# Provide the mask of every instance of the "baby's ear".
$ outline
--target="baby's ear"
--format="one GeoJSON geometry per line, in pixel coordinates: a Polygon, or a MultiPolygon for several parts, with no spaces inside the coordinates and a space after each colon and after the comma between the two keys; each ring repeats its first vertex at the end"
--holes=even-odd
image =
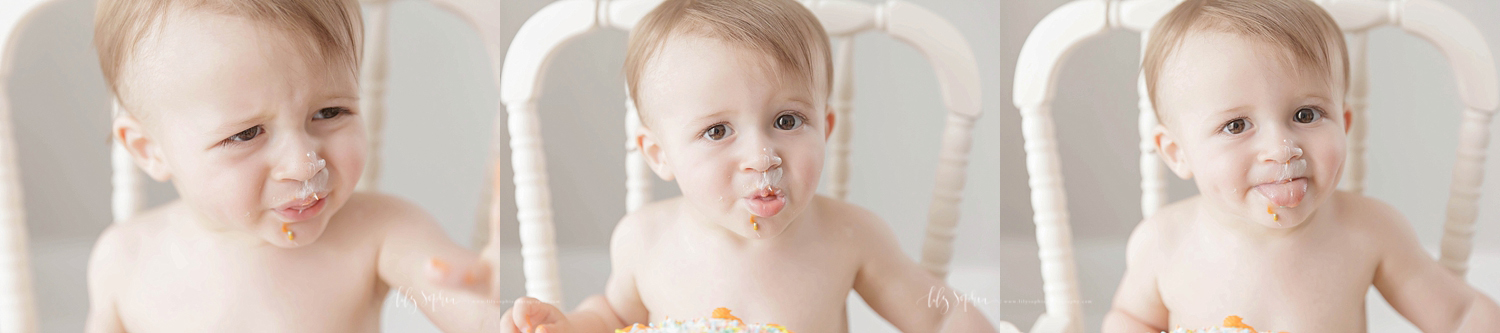
{"type": "Polygon", "coordinates": [[[1186,180],[1192,178],[1191,169],[1182,148],[1172,135],[1167,132],[1164,126],[1158,124],[1153,130],[1153,136],[1156,147],[1157,156],[1160,156],[1167,166],[1180,178],[1186,180]]]}
{"type": "Polygon", "coordinates": [[[826,122],[825,135],[825,141],[829,139],[836,123],[837,119],[834,111],[831,106],[825,106],[825,118],[826,122]]]}
{"type": "Polygon", "coordinates": [[[636,149],[644,158],[648,166],[662,179],[666,181],[670,181],[674,180],[674,174],[666,160],[663,149],[655,139],[651,131],[644,127],[640,127],[635,136],[636,149]]]}
{"type": "Polygon", "coordinates": [[[147,136],[142,124],[128,112],[122,112],[114,118],[111,137],[114,142],[122,145],[130,154],[136,165],[155,180],[163,182],[169,180],[171,174],[162,154],[160,145],[147,136]]]}

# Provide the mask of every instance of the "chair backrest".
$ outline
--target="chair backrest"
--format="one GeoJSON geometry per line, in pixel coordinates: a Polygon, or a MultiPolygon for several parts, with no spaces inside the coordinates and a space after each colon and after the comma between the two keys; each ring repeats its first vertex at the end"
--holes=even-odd
{"type": "MultiPolygon", "coordinates": [[[[840,119],[850,119],[852,95],[851,65],[853,35],[868,31],[881,31],[920,50],[934,67],[947,111],[947,119],[921,263],[924,268],[940,277],[945,276],[951,255],[953,238],[974,122],[979,115],[980,91],[976,63],[969,45],[950,23],[924,9],[899,0],[873,5],[848,0],[802,1],[819,19],[833,41],[835,79],[830,103],[840,119]]],[[[602,27],[630,31],[641,18],[663,0],[561,0],[546,6],[526,21],[517,33],[505,57],[501,81],[501,101],[507,108],[523,264],[527,294],[549,303],[560,304],[562,298],[557,266],[555,238],[550,196],[536,110],[542,80],[554,53],[570,39],[602,27]]],[[[830,145],[829,192],[834,197],[843,199],[847,193],[850,121],[837,122],[830,145]]],[[[651,174],[638,153],[627,152],[626,210],[636,209],[650,201],[651,174]]],[[[627,142],[640,126],[632,103],[627,99],[625,115],[627,142]]]]}
{"type": "MultiPolygon", "coordinates": [[[[1369,29],[1383,26],[1396,26],[1435,45],[1446,56],[1453,69],[1464,106],[1459,143],[1443,236],[1440,263],[1461,276],[1466,271],[1472,236],[1490,124],[1500,101],[1494,58],[1479,32],[1463,15],[1433,0],[1314,0],[1328,11],[1346,34],[1351,79],[1347,99],[1355,120],[1351,125],[1342,189],[1362,194],[1364,187],[1367,92],[1366,47],[1369,29]]],[[[1143,46],[1152,26],[1182,0],[1078,0],[1059,7],[1038,23],[1024,43],[1017,60],[1013,99],[1020,112],[1044,285],[1046,312],[1031,332],[1081,332],[1081,316],[1076,268],[1072,253],[1071,234],[1051,110],[1059,69],[1070,51],[1092,36],[1117,29],[1141,32],[1143,46]]],[[[1138,79],[1141,186],[1143,216],[1149,216],[1166,201],[1164,165],[1159,162],[1149,135],[1158,122],[1144,88],[1144,78],[1138,79]]]]}
{"type": "Polygon", "coordinates": [[[34,332],[38,330],[38,319],[27,245],[27,231],[22,200],[22,188],[17,159],[17,150],[6,83],[12,72],[16,38],[26,26],[33,13],[48,4],[51,0],[17,0],[0,3],[0,332],[34,332]]]}

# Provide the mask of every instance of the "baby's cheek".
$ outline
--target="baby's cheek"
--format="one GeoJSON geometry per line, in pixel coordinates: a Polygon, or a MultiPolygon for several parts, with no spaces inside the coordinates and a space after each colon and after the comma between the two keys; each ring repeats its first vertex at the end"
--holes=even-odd
{"type": "Polygon", "coordinates": [[[708,167],[689,167],[676,169],[678,185],[683,194],[701,198],[715,199],[719,196],[735,191],[731,179],[732,175],[723,173],[708,167]]]}
{"type": "Polygon", "coordinates": [[[188,200],[200,202],[199,206],[200,211],[217,215],[212,218],[226,224],[237,225],[247,224],[269,205],[275,204],[263,202],[261,195],[263,191],[262,186],[263,182],[252,182],[240,176],[234,179],[215,183],[215,189],[207,191],[199,191],[200,195],[188,200]]]}
{"type": "MultiPolygon", "coordinates": [[[[356,184],[362,173],[366,162],[365,140],[361,137],[352,135],[362,133],[362,131],[349,131],[340,135],[337,140],[330,140],[324,148],[324,158],[329,161],[329,168],[334,172],[341,183],[333,185],[340,187],[351,187],[356,184]]],[[[434,162],[425,169],[432,170],[442,170],[446,166],[434,162]]]]}

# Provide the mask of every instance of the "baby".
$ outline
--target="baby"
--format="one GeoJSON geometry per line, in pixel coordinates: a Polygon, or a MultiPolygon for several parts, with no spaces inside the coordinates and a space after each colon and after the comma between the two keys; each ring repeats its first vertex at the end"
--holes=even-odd
{"type": "Polygon", "coordinates": [[[451,242],[431,217],[412,204],[390,196],[353,192],[365,162],[365,133],[358,107],[358,75],[362,27],[358,5],[353,0],[105,0],[98,3],[94,41],[105,78],[124,110],[114,117],[111,136],[128,150],[136,165],[157,181],[170,181],[181,197],[104,230],[93,250],[88,269],[90,308],[86,326],[88,332],[378,332],[382,305],[390,290],[408,294],[436,325],[448,332],[497,332],[501,313],[495,268],[499,248],[491,244],[480,255],[451,242]]]}
{"type": "Polygon", "coordinates": [[[816,195],[827,138],[836,119],[828,107],[831,68],[827,35],[811,12],[792,0],[667,0],[642,19],[630,37],[625,68],[628,87],[640,112],[643,128],[634,141],[652,169],[661,179],[675,180],[684,196],[649,204],[623,217],[614,231],[611,247],[612,270],[603,295],[592,296],[566,315],[553,305],[522,297],[501,322],[505,332],[607,332],[633,324],[703,317],[717,307],[727,307],[746,323],[775,323],[800,332],[847,332],[846,300],[852,288],[878,313],[904,332],[993,331],[977,309],[927,307],[929,292],[947,287],[942,280],[923,270],[901,251],[890,228],[872,213],[843,201],[816,195]]]}
{"type": "Polygon", "coordinates": [[[1500,307],[1432,259],[1420,246],[1409,223],[1394,208],[1371,198],[1335,190],[1346,157],[1345,136],[1352,116],[1344,100],[1348,82],[1347,54],[1341,32],[1329,14],[1308,0],[1187,0],[1168,13],[1153,30],[1142,62],[1147,88],[1161,124],[1154,134],[1158,154],[1178,177],[1195,180],[1200,195],[1166,206],[1142,222],[1131,235],[1127,250],[1127,268],[1102,329],[1106,332],[1159,332],[1174,327],[1195,328],[1215,326],[1232,314],[1264,330],[1299,332],[1365,332],[1365,298],[1372,284],[1398,312],[1425,332],[1494,332],[1500,324],[1500,307]]]}

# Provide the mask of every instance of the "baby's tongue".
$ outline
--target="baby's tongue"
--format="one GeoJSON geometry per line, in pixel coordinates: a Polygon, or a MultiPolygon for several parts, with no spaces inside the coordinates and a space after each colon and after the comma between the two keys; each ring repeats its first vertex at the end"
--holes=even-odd
{"type": "Polygon", "coordinates": [[[1284,183],[1271,183],[1259,185],[1255,187],[1258,192],[1269,200],[1273,205],[1288,207],[1296,207],[1302,200],[1307,190],[1307,184],[1305,179],[1298,179],[1293,181],[1284,183]]]}

